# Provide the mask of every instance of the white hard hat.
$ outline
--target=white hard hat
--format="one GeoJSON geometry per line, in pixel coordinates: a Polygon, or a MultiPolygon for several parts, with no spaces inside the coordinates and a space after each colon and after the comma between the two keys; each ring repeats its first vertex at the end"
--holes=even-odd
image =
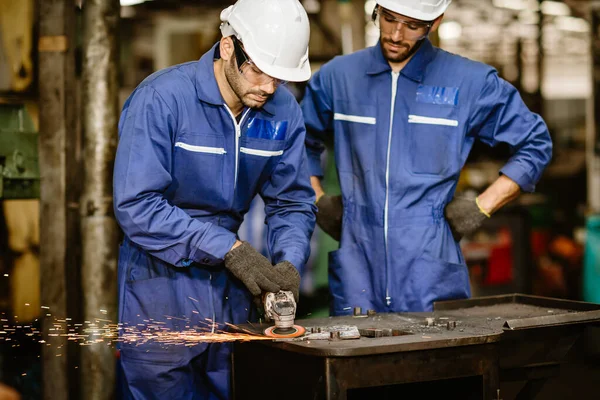
{"type": "Polygon", "coordinates": [[[221,22],[221,31],[224,37],[234,35],[243,43],[246,53],[261,71],[274,78],[286,81],[298,82],[309,80],[311,73],[308,57],[308,46],[310,33],[309,20],[306,12],[298,0],[238,0],[235,4],[223,10],[220,16],[221,22]]]}
{"type": "Polygon", "coordinates": [[[452,0],[378,0],[377,2],[381,7],[402,15],[419,20],[426,21],[433,21],[445,12],[452,0]]]}

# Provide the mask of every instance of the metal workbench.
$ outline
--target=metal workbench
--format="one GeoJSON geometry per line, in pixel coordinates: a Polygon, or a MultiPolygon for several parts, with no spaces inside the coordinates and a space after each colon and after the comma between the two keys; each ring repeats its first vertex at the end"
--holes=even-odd
{"type": "MultiPolygon", "coordinates": [[[[307,332],[333,330],[338,326],[355,326],[364,334],[379,336],[345,340],[335,337],[328,340],[288,340],[235,343],[233,355],[233,391],[236,399],[256,398],[257,387],[279,394],[286,399],[342,399],[431,398],[441,396],[445,399],[501,399],[500,381],[527,381],[517,399],[532,398],[546,379],[556,375],[565,356],[587,326],[600,323],[600,305],[523,295],[504,295],[436,303],[432,313],[414,313],[382,314],[298,320],[297,324],[307,327],[307,332]]],[[[267,325],[247,325],[242,328],[260,333],[267,325]]]]}

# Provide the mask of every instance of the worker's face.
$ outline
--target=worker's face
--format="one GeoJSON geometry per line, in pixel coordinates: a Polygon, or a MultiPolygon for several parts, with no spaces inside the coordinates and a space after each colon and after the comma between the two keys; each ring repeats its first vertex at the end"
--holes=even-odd
{"type": "Polygon", "coordinates": [[[421,21],[398,14],[379,6],[377,10],[377,23],[380,29],[380,43],[384,56],[389,62],[396,63],[401,63],[408,59],[418,48],[418,44],[431,32],[437,29],[442,16],[432,22],[421,21]]]}
{"type": "Polygon", "coordinates": [[[261,108],[274,93],[279,83],[280,82],[262,73],[253,63],[249,62],[239,63],[234,55],[225,66],[225,76],[231,88],[244,106],[252,108],[261,108]]]}

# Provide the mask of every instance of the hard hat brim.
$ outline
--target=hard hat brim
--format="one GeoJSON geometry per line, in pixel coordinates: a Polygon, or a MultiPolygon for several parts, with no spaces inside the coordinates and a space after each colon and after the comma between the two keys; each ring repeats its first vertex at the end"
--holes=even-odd
{"type": "Polygon", "coordinates": [[[432,13],[427,13],[416,10],[402,5],[396,4],[392,2],[382,0],[377,2],[380,6],[391,11],[402,15],[408,17],[416,19],[425,22],[429,22],[433,21],[442,15],[446,10],[447,6],[442,8],[438,12],[432,13]]]}
{"type": "Polygon", "coordinates": [[[301,66],[289,68],[270,64],[263,62],[260,57],[255,57],[254,54],[257,54],[252,43],[245,43],[244,48],[255,65],[264,73],[276,79],[289,82],[301,82],[309,80],[311,75],[311,69],[308,57],[306,54],[306,62],[301,66]]]}

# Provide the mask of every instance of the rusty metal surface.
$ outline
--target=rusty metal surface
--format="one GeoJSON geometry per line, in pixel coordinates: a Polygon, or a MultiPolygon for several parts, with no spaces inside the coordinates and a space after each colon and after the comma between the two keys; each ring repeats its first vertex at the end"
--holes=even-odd
{"type": "MultiPolygon", "coordinates": [[[[84,30],[83,41],[82,127],[84,138],[84,175],[82,195],[80,202],[82,245],[82,278],[84,319],[97,323],[98,328],[102,328],[106,320],[117,321],[117,262],[118,230],[113,214],[112,191],[112,176],[117,142],[118,102],[117,58],[118,52],[117,33],[120,5],[118,0],[87,0],[83,7],[84,30]]],[[[115,398],[115,363],[114,350],[108,346],[87,346],[82,349],[82,361],[80,370],[82,382],[82,398],[94,400],[107,400],[115,398]]]]}
{"type": "MultiPolygon", "coordinates": [[[[359,317],[335,317],[319,319],[301,320],[295,322],[300,325],[311,326],[354,325],[360,330],[367,330],[371,328],[382,330],[396,330],[403,333],[397,336],[387,336],[372,338],[364,337],[354,340],[341,340],[335,341],[323,340],[301,341],[282,341],[275,344],[283,349],[310,355],[328,357],[345,357],[391,353],[483,344],[497,342],[502,332],[502,325],[504,321],[494,321],[490,324],[481,324],[480,319],[464,319],[458,320],[452,319],[456,324],[456,328],[448,330],[447,322],[451,320],[441,313],[423,313],[422,315],[412,314],[379,314],[365,318],[359,317]],[[428,326],[427,320],[428,316],[435,319],[434,325],[428,326]]],[[[258,331],[266,325],[262,324],[249,327],[258,331]]]]}
{"type": "Polygon", "coordinates": [[[549,315],[519,319],[507,320],[504,325],[504,329],[512,330],[531,329],[569,324],[583,323],[596,322],[600,321],[600,311],[587,311],[585,312],[578,312],[555,315],[549,315]]]}
{"type": "Polygon", "coordinates": [[[434,311],[438,311],[462,309],[504,304],[520,304],[551,308],[556,308],[574,311],[583,311],[600,310],[600,305],[587,302],[577,301],[546,297],[520,294],[506,294],[504,295],[488,296],[469,299],[455,300],[439,302],[434,303],[434,311]]]}
{"type": "MultiPolygon", "coordinates": [[[[295,321],[298,325],[309,326],[355,325],[360,330],[376,329],[381,330],[396,330],[402,332],[400,336],[374,337],[362,337],[356,340],[341,340],[283,341],[273,344],[264,344],[278,346],[282,349],[309,355],[325,357],[347,357],[437,349],[452,347],[476,345],[499,342],[506,330],[505,326],[509,320],[509,326],[532,327],[532,323],[539,322],[541,326],[566,325],[600,320],[600,311],[578,311],[582,304],[561,300],[556,301],[530,296],[516,296],[510,295],[460,301],[463,308],[450,308],[429,313],[408,313],[349,316],[295,321]],[[525,303],[540,303],[543,299],[543,304],[560,306],[564,308],[539,306],[525,303]],[[569,305],[576,309],[569,309],[569,305]]],[[[253,325],[246,327],[258,333],[266,325],[253,325]]]]}

